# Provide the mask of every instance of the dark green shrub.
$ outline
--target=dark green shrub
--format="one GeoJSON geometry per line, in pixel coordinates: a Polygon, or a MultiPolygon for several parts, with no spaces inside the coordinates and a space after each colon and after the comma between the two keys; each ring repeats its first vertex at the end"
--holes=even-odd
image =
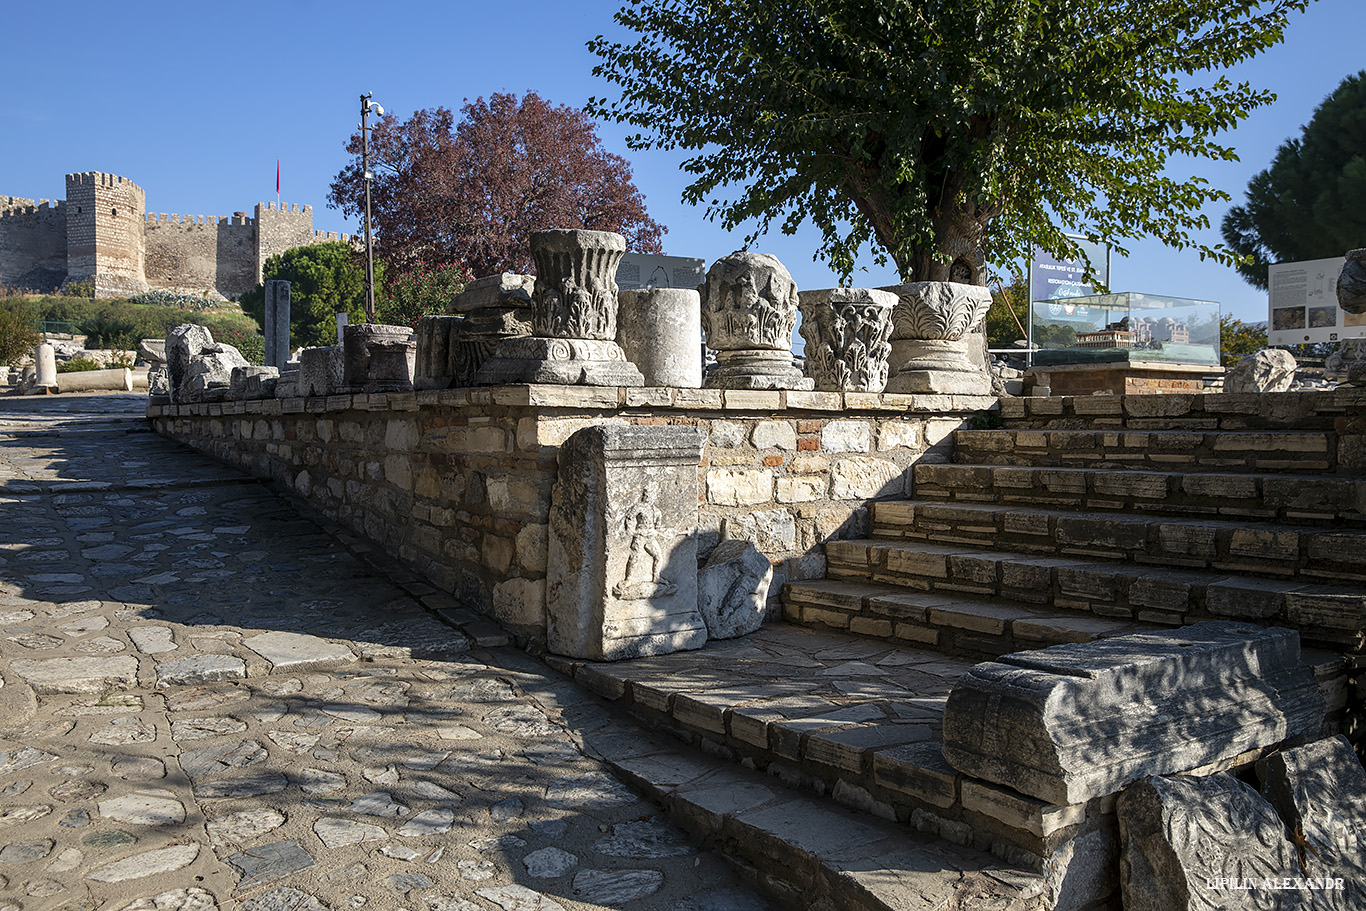
{"type": "Polygon", "coordinates": [[[104,369],[101,364],[90,358],[76,357],[57,364],[57,373],[70,373],[104,369]]]}
{"type": "Polygon", "coordinates": [[[0,365],[15,365],[31,352],[43,339],[43,335],[37,330],[38,320],[36,309],[21,300],[11,299],[0,302],[0,365]]]}

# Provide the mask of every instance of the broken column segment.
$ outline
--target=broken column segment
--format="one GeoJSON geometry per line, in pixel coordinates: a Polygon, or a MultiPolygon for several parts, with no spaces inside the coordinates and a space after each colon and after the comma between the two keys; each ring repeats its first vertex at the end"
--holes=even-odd
{"type": "Polygon", "coordinates": [[[887,383],[890,350],[891,315],[898,298],[892,292],[869,289],[838,288],[803,292],[799,294],[802,319],[800,330],[805,342],[806,374],[813,379],[817,391],[882,392],[887,383]]]}
{"type": "Polygon", "coordinates": [[[657,288],[619,292],[617,340],[630,360],[641,370],[645,385],[696,388],[701,386],[703,365],[699,292],[687,289],[657,288]]]}
{"type": "Polygon", "coordinates": [[[814,384],[792,363],[791,336],[797,322],[798,288],[783,264],[774,256],[740,251],[721,258],[710,267],[701,294],[701,319],[708,347],[717,351],[717,365],[707,374],[704,385],[710,388],[811,390],[814,384]]]}
{"type": "Polygon", "coordinates": [[[289,281],[279,280],[266,280],[264,284],[264,313],[265,365],[281,368],[289,361],[291,320],[291,285],[289,281]]]}
{"type": "Polygon", "coordinates": [[[1002,784],[1053,804],[1073,804],[1118,791],[1128,783],[1146,777],[1184,772],[1319,730],[1326,707],[1308,668],[1301,664],[1298,633],[1229,622],[1200,623],[1167,633],[1137,634],[1014,654],[975,666],[951,691],[943,719],[944,757],[951,766],[970,776],[1002,784]]]}
{"type": "Polygon", "coordinates": [[[447,316],[424,317],[418,325],[418,347],[415,384],[418,389],[445,389],[472,385],[478,370],[504,339],[530,336],[532,332],[531,294],[534,288],[535,276],[504,272],[475,280],[467,285],[464,291],[447,304],[447,316]]]}
{"type": "Polygon", "coordinates": [[[771,561],[750,541],[731,539],[720,542],[712,551],[704,565],[699,569],[698,584],[699,607],[706,622],[709,639],[735,638],[756,631],[761,625],[767,610],[767,602],[774,572],[771,561]]]}
{"type": "Polygon", "coordinates": [[[592,660],[616,660],[700,647],[707,641],[706,627],[698,606],[696,533],[698,510],[698,470],[705,435],[695,427],[599,425],[575,432],[560,449],[558,475],[551,506],[547,571],[547,645],[553,653],[592,660]]]}
{"type": "Polygon", "coordinates": [[[639,370],[627,360],[616,339],[617,292],[615,272],[626,246],[623,236],[610,232],[564,229],[534,232],[529,243],[538,269],[532,300],[532,337],[504,339],[476,374],[475,383],[482,385],[537,383],[573,385],[640,386],[644,382],[639,370]]]}

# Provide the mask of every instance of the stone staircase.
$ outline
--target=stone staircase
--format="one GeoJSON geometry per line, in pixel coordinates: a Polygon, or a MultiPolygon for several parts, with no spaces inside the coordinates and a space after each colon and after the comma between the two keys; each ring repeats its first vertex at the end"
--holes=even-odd
{"type": "MultiPolygon", "coordinates": [[[[1156,419],[1145,416],[1154,406],[1128,398],[1006,400],[1004,428],[957,431],[952,463],[915,466],[913,499],[874,504],[871,538],[827,544],[828,579],[788,585],[784,594],[787,619],[935,649],[959,656],[990,658],[1016,650],[1216,619],[1292,627],[1309,648],[1359,655],[1366,643],[1366,472],[1361,447],[1366,395],[1302,396],[1301,413],[1272,401],[1231,421],[1194,408],[1193,396],[1155,396],[1173,412],[1156,419]]],[[[1243,404],[1241,396],[1203,396],[1200,404],[1243,404]]]]}
{"type": "MultiPolygon", "coordinates": [[[[1360,726],[1360,706],[1349,709],[1349,680],[1360,670],[1366,617],[1366,432],[1366,393],[1306,396],[1163,396],[1004,400],[1001,428],[957,431],[952,462],[914,466],[914,498],[873,504],[870,538],[827,543],[827,578],[784,586],[784,624],[697,652],[605,664],[552,659],[566,674],[643,720],[698,747],[849,807],[1000,858],[1035,877],[1047,908],[1101,908],[1118,889],[1113,798],[1057,806],[955,771],[943,760],[940,731],[946,693],[973,663],[1022,650],[1172,628],[1209,619],[1295,627],[1329,710],[1328,728],[1360,726]]],[[[1218,766],[1236,767],[1257,758],[1246,754],[1218,766]]]]}

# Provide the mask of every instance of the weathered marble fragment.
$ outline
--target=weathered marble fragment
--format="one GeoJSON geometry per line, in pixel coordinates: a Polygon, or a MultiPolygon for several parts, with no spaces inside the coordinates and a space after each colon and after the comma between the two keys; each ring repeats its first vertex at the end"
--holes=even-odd
{"type": "Polygon", "coordinates": [[[734,638],[756,631],[762,623],[773,578],[773,564],[749,540],[724,540],[714,548],[698,574],[698,591],[699,607],[706,624],[709,638],[718,639],[734,638]]]}
{"type": "Polygon", "coordinates": [[[291,285],[289,281],[279,280],[269,280],[264,282],[264,312],[265,364],[279,368],[289,361],[290,346],[291,314],[291,285]]]}
{"type": "Polygon", "coordinates": [[[814,383],[792,364],[791,337],[797,323],[798,297],[797,284],[775,256],[738,251],[720,259],[711,266],[701,293],[701,319],[708,347],[717,351],[717,365],[707,374],[704,385],[710,388],[810,390],[814,383]]]}
{"type": "Polygon", "coordinates": [[[1346,262],[1338,278],[1336,291],[1339,307],[1349,313],[1356,315],[1366,313],[1366,247],[1349,251],[1345,254],[1346,262]]]}
{"type": "Polygon", "coordinates": [[[628,359],[641,370],[645,385],[693,388],[701,387],[703,362],[701,337],[700,296],[695,290],[660,288],[644,290],[620,291],[617,338],[628,359]]]}
{"type": "Polygon", "coordinates": [[[214,398],[215,391],[220,397],[226,396],[231,382],[232,368],[250,366],[234,346],[215,343],[208,329],[194,324],[185,324],[172,329],[165,338],[172,400],[177,403],[204,401],[214,398]]]}
{"type": "Polygon", "coordinates": [[[1293,354],[1282,349],[1263,349],[1239,359],[1225,374],[1223,390],[1226,394],[1282,392],[1289,390],[1294,381],[1297,364],[1293,354]]]}
{"type": "Polygon", "coordinates": [[[1347,738],[1340,735],[1276,753],[1256,763],[1263,796],[1273,805],[1289,832],[1304,839],[1305,847],[1296,849],[1298,863],[1303,863],[1302,875],[1343,880],[1343,888],[1328,896],[1322,907],[1353,909],[1366,908],[1366,772],[1347,738]]]}
{"type": "Polygon", "coordinates": [[[274,366],[267,367],[250,365],[243,367],[233,367],[230,376],[229,394],[231,398],[238,399],[264,398],[273,396],[274,382],[278,377],[278,371],[274,366]]]}
{"type": "Polygon", "coordinates": [[[897,294],[899,301],[893,312],[890,357],[891,373],[885,391],[895,393],[989,394],[991,387],[989,372],[974,363],[968,349],[967,337],[982,320],[991,304],[991,293],[986,287],[955,282],[915,282],[881,289],[897,294]]]}
{"type": "Polygon", "coordinates": [[[346,391],[371,393],[411,391],[416,355],[416,345],[411,327],[364,323],[346,326],[344,331],[343,354],[343,384],[346,391]]]}
{"type": "Polygon", "coordinates": [[[813,379],[817,391],[881,392],[887,384],[890,351],[891,315],[898,298],[891,292],[867,289],[838,288],[804,292],[799,295],[802,318],[800,330],[805,342],[806,374],[813,379]]]}
{"type": "Polygon", "coordinates": [[[1227,773],[1207,777],[1181,776],[1143,780],[1126,787],[1116,804],[1121,835],[1120,879],[1124,911],[1239,911],[1243,909],[1263,911],[1310,907],[1296,891],[1262,887],[1269,881],[1299,875],[1281,820],[1255,790],[1227,773]]]}
{"type": "Polygon", "coordinates": [[[307,347],[300,351],[298,376],[299,396],[324,396],[338,393],[345,385],[344,372],[344,350],[342,346],[307,347]]]}
{"type": "Polygon", "coordinates": [[[1113,793],[1136,779],[1189,771],[1318,730],[1326,707],[1308,668],[1301,664],[1298,633],[1229,622],[1200,623],[1169,632],[1136,634],[1007,655],[975,666],[950,692],[943,721],[944,759],[969,776],[1000,783],[1053,804],[1074,804],[1113,793]]]}
{"type": "Polygon", "coordinates": [[[559,451],[559,471],[551,508],[547,571],[547,647],[557,654],[597,660],[612,660],[700,647],[706,640],[706,627],[698,607],[696,540],[698,488],[697,471],[705,436],[694,427],[598,425],[575,432],[559,451]]]}

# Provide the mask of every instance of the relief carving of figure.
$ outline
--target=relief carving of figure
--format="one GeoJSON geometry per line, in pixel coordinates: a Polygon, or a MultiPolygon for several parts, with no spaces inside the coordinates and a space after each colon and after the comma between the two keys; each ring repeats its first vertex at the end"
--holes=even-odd
{"type": "Polygon", "coordinates": [[[673,582],[659,579],[664,556],[661,543],[664,530],[661,526],[663,515],[655,502],[658,491],[657,484],[650,483],[642,490],[640,500],[627,509],[621,525],[629,538],[629,552],[622,581],[614,587],[613,592],[617,597],[626,600],[634,600],[673,594],[677,587],[673,582]],[[648,569],[643,568],[648,560],[648,569]]]}

